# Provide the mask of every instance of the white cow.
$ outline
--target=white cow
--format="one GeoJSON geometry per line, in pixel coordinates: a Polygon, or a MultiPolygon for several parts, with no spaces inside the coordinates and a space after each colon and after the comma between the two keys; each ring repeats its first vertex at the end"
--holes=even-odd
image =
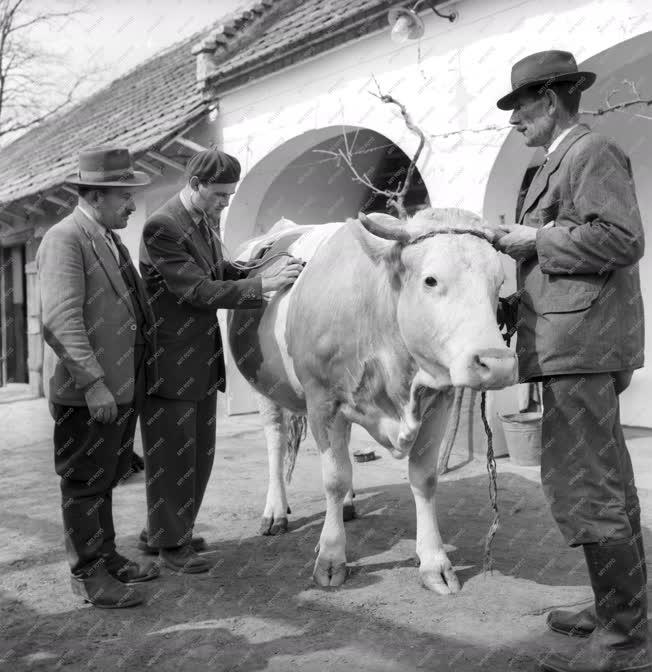
{"type": "Polygon", "coordinates": [[[356,220],[301,228],[284,219],[267,235],[249,244],[240,259],[250,259],[265,244],[276,241],[265,258],[276,264],[273,254],[287,252],[308,262],[294,287],[276,294],[262,309],[233,311],[230,316],[229,341],[238,368],[265,400],[261,405],[270,461],[270,480],[263,524],[270,529],[287,527],[287,504],[281,467],[289,433],[302,430],[295,418],[306,417],[320,451],[327,510],[312,578],[321,586],[340,586],[346,578],[346,562],[343,511],[346,496],[351,494],[352,470],[348,449],[351,423],[358,423],[396,458],[409,457],[409,478],[416,505],[417,525],[416,547],[424,586],[441,594],[459,591],[459,583],[445,551],[437,524],[434,496],[437,482],[437,459],[455,388],[496,389],[515,383],[517,375],[516,357],[504,344],[496,324],[496,306],[504,274],[497,254],[483,235],[481,218],[459,209],[423,210],[404,223],[386,215],[362,215],[356,220]]]}

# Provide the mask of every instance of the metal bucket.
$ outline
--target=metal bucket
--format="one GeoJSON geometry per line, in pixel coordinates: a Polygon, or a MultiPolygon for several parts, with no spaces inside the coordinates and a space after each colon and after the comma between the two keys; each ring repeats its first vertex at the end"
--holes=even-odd
{"type": "Polygon", "coordinates": [[[500,416],[507,446],[511,461],[516,465],[525,466],[538,466],[541,462],[541,442],[542,413],[524,412],[500,416]]]}

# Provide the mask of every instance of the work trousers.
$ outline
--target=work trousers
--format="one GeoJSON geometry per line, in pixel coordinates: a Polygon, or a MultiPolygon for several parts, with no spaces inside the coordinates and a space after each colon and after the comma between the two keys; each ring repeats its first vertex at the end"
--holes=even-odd
{"type": "Polygon", "coordinates": [[[614,540],[628,539],[640,525],[640,508],[631,461],[620,422],[619,403],[613,376],[608,373],[601,374],[567,375],[543,378],[543,408],[541,478],[544,492],[549,502],[553,516],[567,542],[571,546],[614,540]]]}
{"type": "Polygon", "coordinates": [[[136,373],[134,399],[130,405],[118,405],[118,416],[114,422],[105,424],[94,420],[86,406],[70,406],[51,404],[55,421],[54,436],[54,459],[56,473],[61,477],[62,513],[65,536],[65,545],[71,572],[78,575],[91,570],[100,557],[115,550],[115,533],[112,511],[112,490],[130,469],[137,418],[144,398],[144,346],[136,345],[135,352],[136,373]]]}
{"type": "Polygon", "coordinates": [[[190,542],[195,521],[201,505],[211,472],[214,458],[216,433],[215,425],[217,396],[216,392],[199,401],[182,401],[153,396],[147,398],[141,424],[143,439],[146,480],[148,544],[154,547],[167,548],[180,546],[190,542]]]}

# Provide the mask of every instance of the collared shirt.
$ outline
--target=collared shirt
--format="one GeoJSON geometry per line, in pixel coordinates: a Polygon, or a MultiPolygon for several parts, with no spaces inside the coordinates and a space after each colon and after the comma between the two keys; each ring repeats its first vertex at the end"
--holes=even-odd
{"type": "Polygon", "coordinates": [[[84,205],[78,204],[77,206],[82,213],[86,216],[95,227],[97,232],[102,235],[118,264],[120,264],[120,255],[114,238],[110,231],[102,224],[98,221],[91,210],[87,209],[84,205]]]}
{"type": "Polygon", "coordinates": [[[546,155],[546,160],[550,155],[559,145],[563,140],[573,129],[577,127],[578,124],[574,124],[560,133],[560,135],[554,140],[550,146],[546,155]]]}
{"type": "Polygon", "coordinates": [[[182,190],[179,194],[181,202],[191,217],[194,223],[198,223],[203,221],[203,215],[193,206],[188,197],[185,190],[182,190]]]}
{"type": "Polygon", "coordinates": [[[221,238],[219,224],[218,222],[216,231],[206,220],[202,212],[193,205],[188,197],[185,189],[178,193],[182,204],[191,217],[194,223],[201,226],[206,225],[206,232],[211,234],[215,233],[221,242],[221,238]]]}
{"type": "MultiPolygon", "coordinates": [[[[213,236],[214,232],[201,211],[194,207],[184,189],[179,194],[182,204],[187,211],[195,225],[197,226],[206,243],[209,247],[213,256],[213,263],[216,263],[216,259],[218,254],[213,236]]],[[[217,236],[219,240],[219,230],[217,236]]]]}

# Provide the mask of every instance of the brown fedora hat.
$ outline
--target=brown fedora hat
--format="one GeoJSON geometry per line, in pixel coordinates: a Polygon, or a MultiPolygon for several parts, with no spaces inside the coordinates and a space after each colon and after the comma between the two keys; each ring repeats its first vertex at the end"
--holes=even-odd
{"type": "Polygon", "coordinates": [[[532,54],[518,61],[512,68],[511,77],[512,91],[497,101],[497,107],[504,111],[513,109],[519,93],[524,89],[538,85],[548,86],[556,82],[564,81],[577,82],[577,87],[581,92],[587,89],[595,82],[596,74],[588,71],[579,71],[576,61],[572,53],[566,51],[552,50],[532,54]]]}
{"type": "Polygon", "coordinates": [[[151,183],[149,176],[144,172],[134,170],[131,157],[128,149],[122,147],[101,146],[83,149],[79,155],[79,167],[77,172],[66,177],[65,182],[78,185],[104,187],[145,186],[151,183]]]}

